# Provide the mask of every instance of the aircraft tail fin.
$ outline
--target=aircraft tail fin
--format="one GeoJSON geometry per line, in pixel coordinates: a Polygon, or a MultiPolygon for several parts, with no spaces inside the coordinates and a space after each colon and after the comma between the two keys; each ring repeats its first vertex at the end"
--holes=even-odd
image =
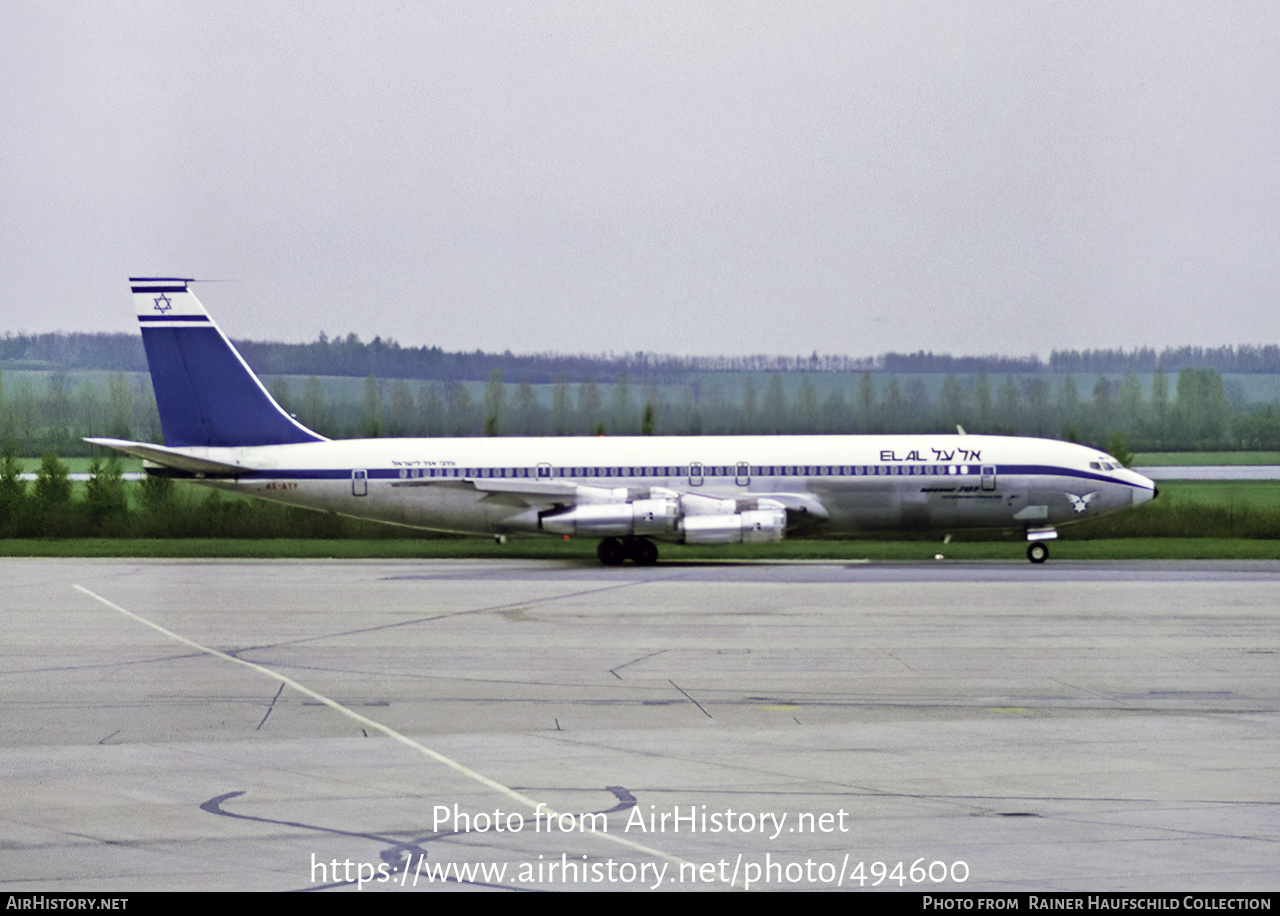
{"type": "Polygon", "coordinates": [[[198,446],[249,446],[325,441],[324,437],[306,428],[278,405],[188,287],[191,279],[169,278],[129,278],[152,379],[166,445],[179,447],[198,446]]]}

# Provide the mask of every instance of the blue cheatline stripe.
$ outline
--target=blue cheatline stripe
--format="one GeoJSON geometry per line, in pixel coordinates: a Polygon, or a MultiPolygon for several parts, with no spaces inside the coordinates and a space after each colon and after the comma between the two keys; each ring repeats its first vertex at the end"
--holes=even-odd
{"type": "Polygon", "coordinates": [[[1035,465],[1011,465],[999,467],[998,472],[1002,474],[1016,476],[1060,476],[1071,477],[1107,483],[1127,485],[1136,489],[1150,489],[1143,485],[1093,472],[1074,469],[1035,465]]]}
{"type": "Polygon", "coordinates": [[[165,293],[169,292],[184,293],[188,291],[187,286],[183,285],[181,286],[131,286],[131,292],[136,293],[149,293],[160,292],[165,293]]]}
{"type": "MultiPolygon", "coordinates": [[[[461,481],[484,479],[537,480],[537,467],[503,467],[493,468],[472,467],[411,469],[442,473],[401,477],[401,468],[364,468],[370,480],[461,481]]],[[[778,473],[766,474],[754,467],[752,477],[763,478],[831,476],[859,480],[874,479],[878,482],[884,476],[917,477],[924,483],[940,482],[963,477],[982,477],[974,464],[969,474],[903,475],[876,474],[875,468],[901,467],[892,465],[832,466],[822,465],[833,469],[833,473],[803,475],[784,473],[798,466],[776,466],[778,473]],[[849,473],[834,472],[846,467],[849,473]]],[[[995,472],[998,476],[1011,477],[1030,476],[1074,478],[1128,486],[1138,489],[1149,489],[1141,485],[1088,471],[1041,465],[996,465],[995,472]]],[[[276,469],[258,471],[248,470],[231,476],[247,481],[286,480],[348,480],[355,469],[276,469]]],[[[688,476],[686,466],[653,466],[656,473],[622,474],[622,467],[602,468],[603,476],[627,479],[656,478],[682,478],[688,476]],[[677,473],[666,473],[669,468],[677,473]]],[[[584,479],[598,476],[593,474],[567,473],[586,468],[559,468],[553,479],[584,479]]],[[[165,469],[166,476],[197,476],[187,472],[165,469]]],[[[735,475],[729,473],[722,476],[727,480],[735,475]]]]}
{"type": "Polygon", "coordinates": [[[160,314],[156,315],[139,315],[137,319],[141,322],[175,322],[198,323],[208,323],[212,320],[206,315],[179,315],[160,314]]]}

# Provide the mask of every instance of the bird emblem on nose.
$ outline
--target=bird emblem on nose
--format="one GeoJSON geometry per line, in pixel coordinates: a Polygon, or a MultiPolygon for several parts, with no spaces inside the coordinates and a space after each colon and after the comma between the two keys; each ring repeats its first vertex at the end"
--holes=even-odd
{"type": "Polygon", "coordinates": [[[1070,493],[1065,493],[1072,505],[1074,512],[1079,513],[1085,513],[1089,503],[1096,494],[1097,490],[1080,496],[1070,493]]]}

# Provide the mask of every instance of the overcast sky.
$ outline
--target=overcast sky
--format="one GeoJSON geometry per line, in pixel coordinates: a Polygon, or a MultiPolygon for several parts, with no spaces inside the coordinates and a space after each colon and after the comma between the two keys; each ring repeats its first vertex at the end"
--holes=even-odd
{"type": "Polygon", "coordinates": [[[134,330],[128,275],[235,279],[196,290],[231,336],[296,341],[351,332],[452,349],[871,355],[889,350],[1018,355],[1070,348],[1280,343],[1280,4],[1269,2],[669,2],[347,2],[2,2],[0,12],[0,330],[134,330]]]}

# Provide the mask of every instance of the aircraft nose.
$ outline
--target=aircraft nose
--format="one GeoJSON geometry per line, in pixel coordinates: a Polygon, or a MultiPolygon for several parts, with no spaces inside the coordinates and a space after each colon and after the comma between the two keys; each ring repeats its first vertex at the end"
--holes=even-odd
{"type": "Polygon", "coordinates": [[[1134,506],[1143,504],[1155,498],[1158,494],[1158,489],[1154,481],[1141,475],[1135,474],[1137,480],[1138,486],[1133,489],[1133,502],[1134,506]]]}

